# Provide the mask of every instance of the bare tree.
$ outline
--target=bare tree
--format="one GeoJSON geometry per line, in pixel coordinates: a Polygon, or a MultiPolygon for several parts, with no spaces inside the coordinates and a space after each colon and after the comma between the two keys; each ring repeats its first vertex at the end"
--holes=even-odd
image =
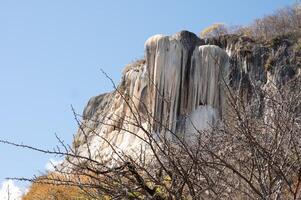
{"type": "MultiPolygon", "coordinates": [[[[69,191],[70,187],[78,188],[85,194],[84,199],[188,199],[196,200],[202,199],[301,199],[301,115],[301,96],[300,77],[296,77],[279,84],[269,82],[264,88],[252,87],[253,96],[251,101],[244,97],[243,93],[230,87],[227,81],[227,77],[222,77],[219,81],[223,86],[226,101],[222,116],[216,123],[210,124],[210,128],[199,130],[191,119],[189,115],[185,116],[185,123],[191,123],[193,130],[192,139],[186,137],[185,133],[175,131],[170,128],[170,122],[166,119],[161,120],[157,118],[145,100],[127,93],[123,86],[116,86],[110,77],[104,73],[114,86],[114,93],[118,95],[131,115],[121,116],[104,111],[101,118],[95,119],[80,115],[72,108],[73,114],[83,138],[82,144],[74,142],[73,146],[67,145],[56,135],[59,145],[52,150],[42,149],[29,145],[19,144],[0,139],[1,143],[32,150],[51,155],[63,157],[65,161],[62,165],[54,166],[55,171],[41,176],[35,176],[31,178],[12,178],[21,181],[30,181],[36,184],[50,185],[66,187],[69,191]],[[133,155],[120,149],[114,142],[97,131],[97,126],[90,126],[90,123],[108,126],[113,130],[123,131],[139,139],[143,144],[140,151],[133,155]],[[113,155],[110,160],[93,156],[90,140],[91,136],[98,138],[109,148],[113,155]],[[264,111],[259,115],[254,114],[254,103],[263,102],[259,100],[264,92],[264,111]],[[86,149],[87,154],[82,154],[79,148],[84,145],[86,149]],[[139,134],[128,127],[133,126],[144,134],[139,134]]],[[[275,16],[270,16],[256,22],[256,26],[247,31],[258,29],[255,32],[266,37],[277,30],[286,31],[287,27],[294,28],[296,24],[300,22],[298,14],[289,9],[280,12],[275,16]]],[[[169,108],[172,101],[162,93],[149,75],[149,84],[154,90],[156,96],[160,97],[169,108]]],[[[219,24],[206,30],[204,34],[221,34],[226,33],[224,25],[219,24]]],[[[59,192],[53,192],[50,199],[64,198],[59,192]]],[[[144,64],[145,60],[138,63],[144,64]]],[[[212,56],[217,63],[217,59],[212,56]]]]}
{"type": "Polygon", "coordinates": [[[239,28],[234,32],[237,33],[247,33],[256,38],[267,40],[275,37],[281,35],[289,34],[299,32],[300,32],[301,25],[300,27],[301,16],[300,7],[300,3],[297,2],[297,3],[291,6],[280,9],[271,14],[259,19],[256,19],[251,25],[244,27],[239,28]]]}
{"type": "MultiPolygon", "coordinates": [[[[122,119],[126,123],[133,125],[144,132],[145,138],[136,133],[126,130],[124,126],[114,127],[140,138],[148,148],[147,152],[142,150],[138,157],[120,151],[116,145],[92,129],[92,133],[106,142],[110,147],[114,155],[114,164],[108,164],[107,160],[95,159],[90,153],[85,156],[80,155],[76,148],[68,146],[57,136],[60,146],[52,150],[46,150],[2,140],[0,142],[18,147],[29,149],[66,158],[67,169],[62,166],[55,166],[55,172],[41,176],[30,178],[13,178],[18,180],[44,184],[78,187],[86,194],[85,198],[90,199],[236,199],[301,199],[301,185],[301,143],[300,116],[301,102],[300,79],[296,78],[284,84],[280,88],[271,83],[265,89],[265,112],[261,118],[252,112],[252,105],[226,84],[225,91],[227,102],[222,119],[208,130],[199,130],[195,127],[196,134],[193,141],[187,140],[184,136],[169,129],[166,123],[156,120],[145,104],[144,113],[136,112],[136,108],[132,102],[138,100],[134,97],[130,97],[117,87],[115,92],[119,93],[129,107],[134,120],[122,119]],[[161,126],[159,133],[153,131],[144,127],[141,122],[142,118],[152,125],[161,126]]],[[[85,142],[89,151],[88,133],[84,133],[86,124],[79,121],[81,116],[73,110],[75,118],[85,137],[85,142]]],[[[105,119],[94,123],[110,125],[105,119]]]]}

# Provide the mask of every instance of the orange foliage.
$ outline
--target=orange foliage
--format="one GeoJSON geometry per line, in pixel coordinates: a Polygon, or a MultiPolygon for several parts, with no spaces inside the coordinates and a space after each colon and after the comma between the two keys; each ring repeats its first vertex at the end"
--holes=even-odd
{"type": "MultiPolygon", "coordinates": [[[[22,200],[87,200],[89,199],[87,195],[80,188],[75,186],[63,185],[48,184],[42,183],[33,183],[30,188],[28,193],[27,194],[23,196],[22,200]]],[[[54,178],[53,174],[51,174],[47,176],[52,178],[54,178]]],[[[54,177],[62,179],[58,175],[54,177]]],[[[54,181],[46,181],[50,183],[54,181]]]]}
{"type": "Polygon", "coordinates": [[[29,191],[22,199],[23,200],[54,200],[52,199],[61,200],[72,200],[87,199],[83,193],[79,188],[70,186],[54,185],[44,184],[34,183],[31,187],[29,191]]]}

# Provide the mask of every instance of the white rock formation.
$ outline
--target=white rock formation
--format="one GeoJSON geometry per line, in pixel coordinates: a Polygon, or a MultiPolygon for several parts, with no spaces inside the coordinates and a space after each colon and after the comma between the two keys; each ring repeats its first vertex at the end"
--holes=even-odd
{"type": "Polygon", "coordinates": [[[222,115],[224,97],[223,92],[224,81],[227,81],[228,63],[229,58],[226,52],[217,46],[211,45],[203,45],[202,41],[194,34],[186,31],[183,31],[171,36],[156,35],[147,40],[145,46],[145,61],[140,61],[129,65],[125,68],[121,82],[116,91],[95,97],[90,100],[84,112],[82,127],[79,129],[74,142],[75,149],[83,155],[87,155],[91,154],[93,158],[102,159],[107,159],[114,155],[111,144],[118,150],[133,155],[138,154],[145,146],[142,139],[145,138],[145,132],[153,132],[159,133],[168,130],[177,133],[194,132],[190,123],[197,123],[197,129],[208,128],[208,124],[213,123],[216,119],[222,115]]]}

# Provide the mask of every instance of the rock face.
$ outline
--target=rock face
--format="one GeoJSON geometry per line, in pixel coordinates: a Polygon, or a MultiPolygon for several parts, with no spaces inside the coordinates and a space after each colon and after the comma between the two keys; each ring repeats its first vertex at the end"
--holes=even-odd
{"type": "MultiPolygon", "coordinates": [[[[222,95],[222,77],[226,77],[228,65],[228,57],[225,51],[216,46],[210,45],[199,45],[203,43],[194,34],[187,32],[180,32],[171,37],[157,35],[149,39],[146,43],[146,67],[149,73],[150,80],[149,89],[149,95],[151,110],[154,116],[155,121],[162,123],[173,132],[183,130],[186,117],[200,106],[210,106],[215,109],[218,115],[222,115],[222,106],[223,102],[222,95]]],[[[155,123],[154,131],[158,132],[162,131],[162,126],[155,123]]]]}
{"type": "Polygon", "coordinates": [[[105,94],[92,98],[89,102],[84,111],[82,125],[77,134],[74,143],[75,149],[83,155],[91,154],[95,158],[102,159],[109,158],[112,153],[112,144],[120,151],[127,152],[133,155],[143,147],[143,142],[140,138],[145,138],[145,131],[156,133],[171,131],[178,134],[191,131],[191,123],[195,122],[195,119],[202,119],[202,123],[198,123],[197,128],[202,129],[208,127],[208,123],[214,123],[222,114],[224,101],[223,96],[223,86],[226,82],[228,77],[229,58],[226,52],[219,47],[214,45],[204,45],[204,41],[200,39],[194,34],[186,31],[182,31],[172,36],[155,35],[147,40],[145,44],[145,60],[138,61],[127,66],[124,71],[121,83],[114,92],[105,94]]]}
{"type": "Polygon", "coordinates": [[[205,44],[211,44],[216,45],[225,50],[230,58],[229,61],[229,85],[231,89],[235,90],[240,97],[246,99],[249,103],[253,113],[261,117],[264,112],[264,95],[267,91],[276,87],[280,87],[288,81],[297,76],[301,76],[301,51],[300,47],[301,35],[294,33],[284,35],[264,41],[260,40],[256,40],[245,36],[231,35],[224,35],[214,38],[205,39],[205,44]]]}
{"type": "Polygon", "coordinates": [[[206,39],[204,44],[211,44],[219,46],[226,51],[230,58],[230,86],[235,89],[245,93],[252,97],[252,87],[261,87],[269,81],[273,81],[278,86],[283,84],[294,76],[298,76],[301,66],[301,55],[300,42],[301,35],[289,34],[270,39],[269,41],[258,41],[244,36],[232,35],[223,35],[219,37],[206,39]]]}
{"type": "Polygon", "coordinates": [[[146,133],[162,134],[168,132],[185,135],[192,134],[198,129],[206,129],[211,124],[223,116],[225,83],[238,92],[238,94],[255,104],[254,113],[262,114],[264,94],[253,93],[254,88],[265,88],[269,81],[275,81],[280,84],[292,77],[300,74],[300,67],[289,61],[292,57],[289,43],[280,43],[277,47],[255,42],[249,38],[232,35],[218,37],[204,40],[199,38],[194,34],[186,31],[182,31],[172,36],[155,35],[147,40],[145,44],[145,58],[125,67],[121,82],[113,92],[91,98],[84,111],[82,124],[74,140],[73,148],[82,155],[88,156],[88,154],[97,159],[112,159],[113,149],[134,155],[138,154],[145,147],[143,141],[146,137],[146,133]],[[254,98],[254,95],[259,95],[263,98],[254,98]]]}

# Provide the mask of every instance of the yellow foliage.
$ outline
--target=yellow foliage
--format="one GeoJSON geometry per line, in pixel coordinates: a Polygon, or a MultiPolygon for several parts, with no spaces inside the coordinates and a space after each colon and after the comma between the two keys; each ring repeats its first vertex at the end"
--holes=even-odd
{"type": "Polygon", "coordinates": [[[218,36],[222,34],[225,34],[227,31],[225,25],[226,24],[220,23],[216,23],[206,28],[201,32],[200,36],[204,38],[205,37],[211,37],[218,36]]]}

